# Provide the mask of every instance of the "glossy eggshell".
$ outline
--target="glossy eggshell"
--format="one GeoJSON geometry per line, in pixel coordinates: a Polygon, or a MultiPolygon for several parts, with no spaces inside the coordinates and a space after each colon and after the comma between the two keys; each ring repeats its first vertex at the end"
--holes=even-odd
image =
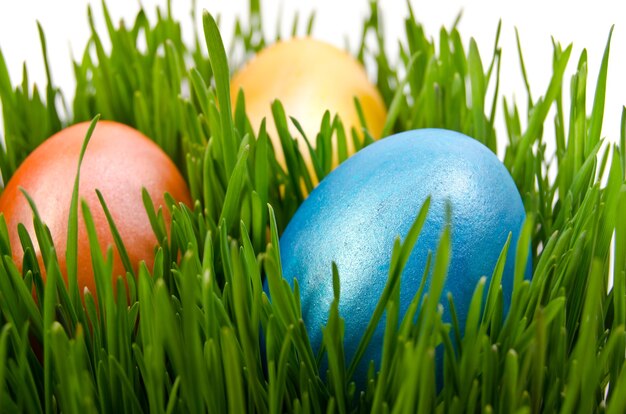
{"type": "MultiPolygon", "coordinates": [[[[400,310],[403,315],[419,286],[429,251],[436,251],[446,220],[446,202],[452,206],[451,229],[451,259],[443,296],[451,291],[462,330],[474,289],[481,276],[490,277],[508,235],[512,231],[512,240],[502,280],[504,302],[507,309],[510,301],[513,279],[516,243],[525,215],[523,203],[512,179],[505,167],[490,150],[475,140],[457,132],[435,129],[424,129],[405,132],[381,140],[360,151],[327,176],[302,204],[288,225],[280,240],[284,277],[291,283],[295,277],[299,283],[304,321],[316,351],[322,343],[322,326],[326,323],[333,294],[331,262],[337,263],[341,283],[340,314],[345,320],[345,354],[349,363],[372,315],[386,282],[394,239],[398,236],[404,238],[427,197],[432,197],[428,215],[419,238],[402,276],[400,310]]],[[[355,375],[357,382],[363,383],[370,360],[374,360],[378,370],[384,329],[383,317],[355,375]]],[[[443,298],[445,321],[451,321],[446,302],[443,298]]]]}
{"type": "MultiPolygon", "coordinates": [[[[86,151],[81,168],[79,197],[87,202],[94,220],[102,252],[112,245],[114,252],[114,276],[126,274],[118,253],[106,217],[94,190],[100,190],[123,240],[132,264],[136,267],[142,259],[151,268],[157,243],[142,201],[142,187],[146,188],[157,208],[165,205],[163,193],[168,192],[177,200],[191,205],[191,199],[187,185],[172,161],[155,143],[131,127],[110,121],[99,121],[94,131],[86,151]]],[[[65,256],[66,252],[68,218],[71,199],[80,150],[90,123],[80,123],[62,130],[45,141],[29,155],[12,176],[0,197],[0,210],[6,219],[15,262],[21,267],[23,253],[17,231],[17,223],[23,223],[35,245],[37,257],[41,265],[41,253],[35,237],[32,211],[19,187],[24,188],[33,199],[42,219],[50,229],[62,272],[66,274],[65,256]]],[[[87,287],[94,295],[96,291],[86,228],[79,209],[78,248],[78,280],[80,292],[87,287]]]]}
{"type": "MultiPolygon", "coordinates": [[[[279,163],[285,168],[285,162],[278,135],[275,131],[271,109],[272,102],[277,99],[283,104],[287,116],[292,116],[299,121],[305,133],[313,146],[325,111],[329,110],[332,116],[339,113],[347,134],[348,150],[350,154],[354,153],[354,147],[350,133],[351,128],[356,128],[360,134],[361,124],[353,101],[356,96],[360,101],[370,134],[375,138],[379,138],[386,119],[386,109],[381,96],[376,87],[370,82],[363,66],[353,57],[337,47],[309,37],[304,37],[279,42],[264,49],[234,75],[231,82],[231,101],[235,102],[240,89],[244,91],[247,114],[253,127],[257,131],[263,119],[267,118],[267,125],[279,163]]],[[[289,121],[292,134],[298,139],[301,152],[310,169],[311,164],[306,142],[289,121]]],[[[338,163],[335,156],[334,167],[338,163]]]]}

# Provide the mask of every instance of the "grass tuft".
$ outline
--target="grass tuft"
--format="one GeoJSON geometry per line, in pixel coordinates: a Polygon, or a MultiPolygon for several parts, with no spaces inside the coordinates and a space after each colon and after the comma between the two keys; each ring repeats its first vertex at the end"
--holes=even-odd
{"type": "MultiPolygon", "coordinates": [[[[399,314],[399,279],[428,214],[429,202],[419,211],[408,235],[395,243],[387,283],[353,360],[346,361],[343,346],[344,320],[339,308],[342,276],[334,265],[326,275],[333,278],[333,299],[320,350],[312,349],[302,318],[299,286],[283,280],[279,236],[314,184],[328,174],[334,157],[344,161],[349,138],[360,147],[373,142],[363,121],[365,143],[359,143],[357,131],[346,131],[340,119],[327,111],[306,147],[299,147],[289,131],[289,123],[300,129],[298,119],[288,119],[280,101],[272,103],[272,116],[254,131],[246,116],[245,95],[232,108],[229,79],[237,49],[249,56],[282,36],[262,26],[260,0],[249,1],[250,19],[236,21],[233,45],[223,46],[218,21],[208,12],[202,13],[203,38],[197,29],[191,46],[182,42],[181,23],[172,18],[170,4],[151,21],[142,9],[132,22],[115,24],[104,2],[102,17],[87,11],[92,37],[73,67],[77,87],[70,105],[52,82],[43,27],[38,26],[47,78],[45,94],[31,84],[25,67],[22,83],[13,84],[0,51],[0,98],[3,109],[5,147],[0,147],[0,170],[5,184],[32,149],[64,126],[93,119],[83,150],[99,117],[137,127],[161,146],[186,176],[195,203],[190,208],[166,196],[167,206],[157,210],[146,190],[142,203],[158,243],[154,263],[132,265],[102,196],[98,194],[116,244],[102,253],[90,209],[78,196],[79,169],[69,212],[67,275],[61,273],[54,244],[31,199],[35,236],[32,240],[24,225],[9,230],[0,211],[0,412],[156,412],[381,412],[624,412],[626,385],[626,226],[619,213],[626,210],[626,108],[619,137],[602,137],[612,27],[596,79],[590,79],[586,50],[572,63],[572,46],[553,42],[552,79],[542,95],[532,95],[523,57],[523,34],[515,31],[528,112],[522,114],[515,101],[499,96],[501,22],[495,26],[496,39],[490,60],[483,61],[475,41],[463,37],[456,24],[430,39],[409,6],[398,56],[388,55],[381,23],[381,4],[371,0],[356,58],[368,63],[389,111],[384,134],[425,127],[440,127],[465,132],[496,152],[496,143],[505,142],[504,161],[522,196],[528,216],[518,241],[512,302],[506,308],[500,283],[511,238],[506,241],[488,284],[485,277],[475,286],[465,327],[462,332],[452,296],[443,291],[453,234],[448,224],[428,262],[406,315],[399,314]],[[77,291],[76,244],[78,220],[86,223],[97,292],[77,291]],[[383,314],[386,321],[381,365],[360,360],[383,314]],[[113,248],[119,252],[128,274],[111,285],[113,248]],[[275,124],[287,167],[278,165],[268,131],[275,124]],[[24,254],[23,263],[13,263],[9,231],[17,231],[24,254]],[[493,120],[502,109],[506,126],[506,140],[498,139],[493,120]],[[354,380],[353,375],[359,363],[370,363],[369,378],[354,380]],[[446,301],[453,322],[443,323],[440,303],[446,301]],[[533,279],[523,279],[527,262],[532,262],[533,279]],[[95,19],[104,19],[106,31],[97,33],[95,19]],[[304,152],[313,162],[312,172],[305,167],[304,152]],[[554,135],[545,134],[547,122],[554,125],[554,135]],[[574,65],[574,75],[566,80],[566,69],[574,65]],[[339,137],[334,155],[330,136],[339,137]],[[545,151],[550,143],[557,149],[553,155],[545,151]],[[587,95],[594,97],[591,108],[586,107],[587,95]],[[440,360],[444,378],[436,377],[440,360]],[[43,252],[40,264],[34,252],[43,252]]],[[[290,33],[312,32],[315,14],[306,19],[294,18],[290,33]]]]}

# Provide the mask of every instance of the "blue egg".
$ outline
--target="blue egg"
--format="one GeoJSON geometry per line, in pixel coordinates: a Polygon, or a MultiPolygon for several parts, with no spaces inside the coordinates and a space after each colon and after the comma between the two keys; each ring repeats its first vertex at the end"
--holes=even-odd
{"type": "MultiPolygon", "coordinates": [[[[505,167],[489,149],[477,141],[461,133],[438,129],[423,129],[404,132],[378,141],[358,152],[326,177],[301,205],[282,235],[280,245],[284,276],[291,284],[295,277],[300,285],[303,318],[315,351],[322,345],[322,328],[326,323],[333,296],[332,261],[337,264],[341,286],[339,312],[345,320],[345,351],[347,363],[351,361],[386,283],[394,240],[398,236],[404,238],[426,199],[431,196],[430,208],[420,236],[402,276],[401,283],[400,316],[406,311],[420,284],[429,251],[435,252],[446,222],[446,203],[451,205],[451,260],[443,294],[451,291],[462,330],[476,284],[482,276],[490,277],[509,233],[513,233],[502,281],[504,304],[508,310],[512,290],[516,244],[525,216],[524,206],[513,180],[505,167]]],[[[378,370],[382,350],[384,323],[383,318],[355,374],[356,383],[364,384],[370,360],[374,360],[378,370]]],[[[444,320],[450,321],[450,315],[444,299],[444,320]]],[[[530,277],[531,269],[528,265],[526,277],[530,277]]]]}

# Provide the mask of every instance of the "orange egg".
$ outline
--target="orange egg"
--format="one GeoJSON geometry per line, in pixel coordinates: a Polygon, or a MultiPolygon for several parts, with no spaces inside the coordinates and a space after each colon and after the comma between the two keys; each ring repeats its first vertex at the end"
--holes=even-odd
{"type": "MultiPolygon", "coordinates": [[[[113,245],[114,257],[113,276],[125,275],[125,269],[115,246],[111,231],[95,190],[100,190],[114,220],[135,270],[142,259],[151,268],[157,243],[142,201],[142,187],[146,188],[157,208],[164,205],[164,193],[168,191],[175,199],[191,205],[192,201],[186,183],[174,164],[156,144],[138,131],[128,126],[108,121],[99,121],[96,127],[87,148],[80,171],[79,198],[85,200],[92,213],[102,253],[113,245]]],[[[8,182],[0,198],[0,211],[4,216],[7,223],[14,260],[21,269],[23,254],[17,231],[17,223],[23,223],[34,243],[38,260],[42,264],[42,255],[35,237],[32,211],[19,187],[24,188],[34,201],[43,221],[48,226],[55,245],[61,271],[66,276],[66,252],[68,217],[80,150],[90,123],[81,123],[62,130],[45,141],[28,156],[8,182]]],[[[88,239],[81,208],[79,209],[78,246],[78,283],[80,291],[87,287],[95,296],[96,291],[88,239]]]]}
{"type": "MultiPolygon", "coordinates": [[[[375,138],[379,138],[386,120],[386,110],[383,100],[375,86],[370,82],[363,66],[349,54],[329,44],[308,37],[294,39],[277,43],[263,50],[234,75],[231,82],[231,99],[234,103],[240,89],[244,91],[247,114],[254,129],[258,130],[263,118],[267,118],[268,131],[271,136],[278,161],[285,168],[285,160],[279,138],[275,130],[271,110],[271,103],[277,99],[283,103],[287,117],[291,116],[298,120],[311,144],[315,146],[316,136],[319,131],[324,112],[328,109],[333,117],[337,113],[343,122],[347,137],[348,154],[354,153],[354,147],[351,136],[351,128],[356,128],[362,138],[361,125],[354,102],[355,97],[359,99],[369,132],[375,138]]],[[[291,134],[298,140],[298,146],[311,172],[312,167],[306,142],[289,121],[291,134]]],[[[333,168],[337,165],[336,148],[333,158],[333,168]]]]}

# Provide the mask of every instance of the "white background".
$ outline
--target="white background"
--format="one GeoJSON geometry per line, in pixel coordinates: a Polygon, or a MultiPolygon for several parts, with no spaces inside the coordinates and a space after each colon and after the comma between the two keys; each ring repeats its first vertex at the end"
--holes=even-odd
{"type": "MultiPolygon", "coordinates": [[[[500,45],[503,49],[501,94],[509,98],[515,96],[521,108],[525,108],[526,96],[521,76],[515,42],[515,26],[519,30],[534,99],[544,93],[551,74],[552,38],[564,45],[574,42],[574,48],[567,73],[571,75],[583,47],[589,52],[589,82],[594,85],[611,24],[616,24],[612,43],[604,129],[602,134],[615,143],[619,140],[621,110],[626,101],[626,13],[622,12],[618,1],[599,0],[589,1],[536,0],[518,1],[477,0],[422,1],[410,0],[415,14],[424,25],[428,35],[437,38],[440,27],[450,27],[458,13],[464,11],[459,27],[466,44],[471,36],[475,38],[485,62],[490,59],[498,21],[502,20],[503,25],[500,45]]],[[[0,0],[0,48],[4,54],[14,85],[21,81],[22,63],[27,62],[31,79],[40,84],[45,84],[45,76],[35,21],[41,22],[46,34],[54,82],[63,89],[67,98],[71,98],[73,91],[71,56],[79,56],[88,40],[87,4],[92,3],[96,24],[101,34],[105,32],[99,1],[55,0],[28,0],[18,1],[0,0]]],[[[343,0],[291,1],[262,0],[265,23],[268,28],[276,27],[276,18],[281,8],[286,35],[295,9],[306,15],[314,6],[317,10],[314,35],[342,47],[348,42],[353,50],[357,45],[362,22],[368,11],[367,0],[343,0]]],[[[206,8],[215,15],[220,14],[224,40],[229,45],[235,15],[246,16],[248,0],[198,1],[198,9],[206,8]]],[[[403,20],[408,10],[406,0],[381,0],[389,49],[392,53],[397,50],[397,38],[403,34],[403,20]]],[[[139,7],[139,1],[123,0],[107,0],[114,21],[132,21],[139,7]]],[[[174,15],[185,23],[184,34],[188,40],[191,36],[193,23],[189,16],[191,0],[173,0],[174,15]]],[[[140,4],[154,17],[155,5],[164,5],[166,1],[144,0],[140,4]]],[[[502,110],[499,105],[498,129],[503,129],[502,110]]],[[[569,98],[569,75],[567,75],[565,98],[569,98]]],[[[593,99],[589,95],[589,107],[593,99]]]]}

